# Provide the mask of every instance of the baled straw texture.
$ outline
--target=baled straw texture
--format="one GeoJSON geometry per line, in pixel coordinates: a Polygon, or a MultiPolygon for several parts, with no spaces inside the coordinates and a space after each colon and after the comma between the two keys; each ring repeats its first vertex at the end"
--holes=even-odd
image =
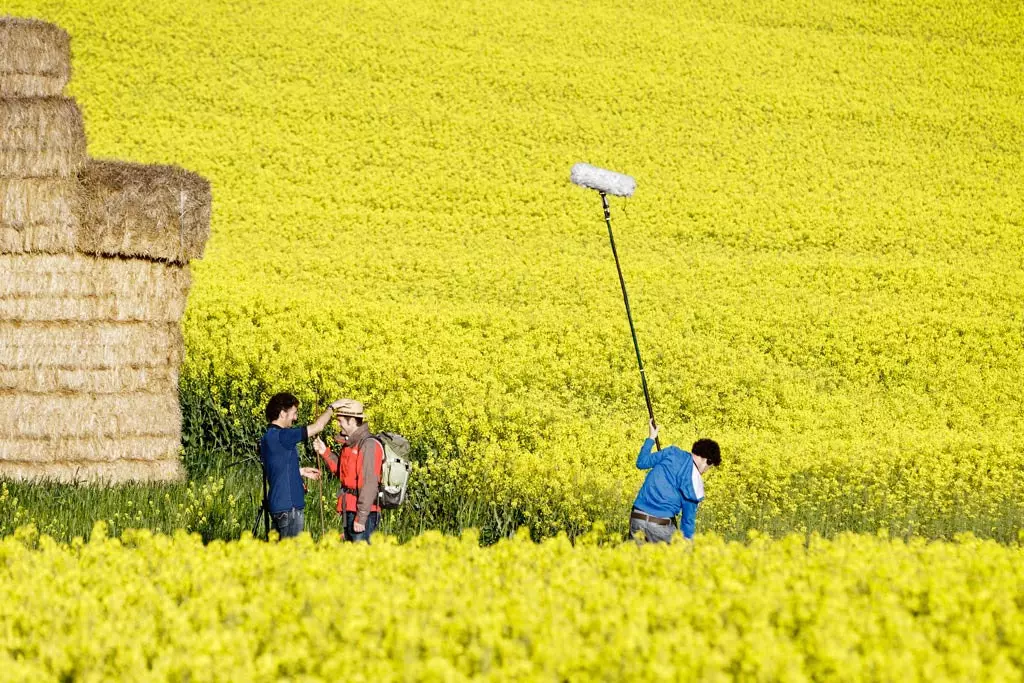
{"type": "Polygon", "coordinates": [[[70,38],[66,31],[53,24],[37,20],[3,16],[0,20],[0,97],[43,97],[60,95],[71,77],[70,38]]]}
{"type": "Polygon", "coordinates": [[[92,297],[130,297],[135,296],[158,299],[186,297],[191,283],[190,268],[139,259],[106,258],[80,254],[68,255],[0,256],[0,298],[11,297],[73,296],[92,297]]]}
{"type": "Polygon", "coordinates": [[[76,206],[79,196],[79,183],[74,179],[32,178],[0,178],[0,227],[9,227],[17,229],[40,225],[54,226],[59,225],[77,225],[76,206]]]}
{"type": "Polygon", "coordinates": [[[94,369],[69,368],[50,366],[27,368],[0,368],[0,392],[16,390],[27,393],[44,393],[75,392],[101,394],[114,394],[132,392],[159,393],[177,391],[179,376],[179,364],[160,366],[134,366],[94,369]]]}
{"type": "Polygon", "coordinates": [[[37,481],[57,481],[70,483],[115,484],[144,481],[151,482],[165,482],[180,481],[184,479],[184,470],[178,458],[152,461],[127,459],[117,461],[100,463],[80,462],[66,462],[43,464],[30,461],[0,461],[0,476],[16,480],[37,481]]]}
{"type": "Polygon", "coordinates": [[[185,264],[191,259],[202,257],[210,230],[211,193],[209,181],[196,174],[177,167],[90,160],[80,174],[82,183],[81,228],[78,235],[78,249],[85,253],[139,257],[185,264]]]}
{"type": "Polygon", "coordinates": [[[0,392],[0,439],[19,438],[48,438],[58,433],[83,438],[95,437],[116,438],[126,437],[159,436],[180,439],[181,413],[176,392],[163,394],[131,393],[111,395],[73,394],[54,394],[50,395],[20,392],[0,392]]]}
{"type": "Polygon", "coordinates": [[[77,223],[72,222],[67,224],[41,225],[31,225],[20,229],[7,226],[0,225],[0,254],[60,254],[74,252],[77,239],[77,223]]]}
{"type": "Polygon", "coordinates": [[[0,370],[51,368],[82,369],[113,369],[131,367],[179,367],[183,358],[183,340],[179,325],[172,323],[67,323],[39,322],[33,323],[0,321],[0,370]]]}
{"type": "Polygon", "coordinates": [[[0,461],[13,461],[47,463],[52,462],[89,462],[96,463],[109,462],[123,459],[156,461],[176,458],[180,449],[180,439],[168,437],[81,438],[61,432],[42,438],[14,438],[0,442],[0,461]]]}
{"type": "Polygon", "coordinates": [[[70,177],[77,173],[86,161],[86,140],[81,113],[73,99],[61,97],[44,98],[0,98],[0,176],[13,177],[70,177]]]}
{"type": "Polygon", "coordinates": [[[60,321],[179,322],[184,314],[186,300],[184,296],[176,300],[164,300],[135,296],[130,297],[108,296],[45,296],[35,297],[0,298],[0,320],[41,321],[60,321]]]}
{"type": "Polygon", "coordinates": [[[38,255],[0,256],[0,320],[31,321],[134,321],[179,323],[186,307],[190,276],[188,267],[133,259],[100,258],[84,255],[38,255]]]}

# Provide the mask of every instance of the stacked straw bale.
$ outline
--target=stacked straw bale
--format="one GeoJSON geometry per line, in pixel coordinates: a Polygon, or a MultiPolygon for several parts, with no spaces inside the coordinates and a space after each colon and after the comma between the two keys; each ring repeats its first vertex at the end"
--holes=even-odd
{"type": "Polygon", "coordinates": [[[183,473],[180,464],[181,413],[178,400],[178,375],[184,352],[180,325],[190,285],[189,260],[201,257],[209,232],[211,197],[209,183],[197,175],[176,167],[142,165],[88,159],[81,114],[74,100],[62,96],[71,71],[69,36],[58,27],[39,21],[0,17],[0,477],[115,482],[178,479],[183,473]]]}

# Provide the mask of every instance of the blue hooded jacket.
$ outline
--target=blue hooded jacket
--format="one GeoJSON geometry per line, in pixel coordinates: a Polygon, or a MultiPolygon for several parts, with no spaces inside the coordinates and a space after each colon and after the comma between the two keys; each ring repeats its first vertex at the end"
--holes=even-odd
{"type": "Polygon", "coordinates": [[[681,512],[679,527],[685,538],[692,538],[695,532],[695,524],[698,505],[704,498],[704,487],[703,480],[693,461],[692,454],[675,446],[669,446],[659,451],[652,452],[655,443],[654,439],[646,439],[640,451],[636,463],[637,469],[650,470],[634,502],[634,508],[649,515],[671,519],[681,512]]]}

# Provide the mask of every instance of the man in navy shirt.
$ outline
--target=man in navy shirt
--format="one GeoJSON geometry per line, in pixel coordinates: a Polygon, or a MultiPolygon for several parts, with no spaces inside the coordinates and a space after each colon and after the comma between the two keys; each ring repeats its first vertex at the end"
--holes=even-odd
{"type": "Polygon", "coordinates": [[[710,466],[719,466],[721,462],[720,448],[714,440],[701,439],[694,443],[691,453],[670,445],[660,451],[652,452],[659,429],[651,420],[648,439],[643,444],[636,462],[637,469],[650,470],[635,500],[630,517],[630,536],[638,541],[669,542],[675,531],[675,517],[681,512],[678,528],[688,540],[694,536],[697,507],[704,497],[703,475],[710,466]]]}
{"type": "Polygon", "coordinates": [[[327,425],[333,412],[330,407],[312,424],[300,427],[293,426],[297,418],[299,400],[290,393],[280,393],[273,396],[268,403],[265,411],[268,427],[260,442],[260,455],[265,475],[269,482],[269,496],[266,502],[273,526],[282,538],[297,536],[304,528],[305,487],[301,478],[319,479],[319,471],[313,467],[300,468],[297,446],[299,442],[319,434],[327,425]]]}

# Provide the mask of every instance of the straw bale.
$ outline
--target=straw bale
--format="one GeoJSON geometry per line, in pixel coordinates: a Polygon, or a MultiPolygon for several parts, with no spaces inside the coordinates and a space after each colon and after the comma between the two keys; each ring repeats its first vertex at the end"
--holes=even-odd
{"type": "Polygon", "coordinates": [[[32,225],[21,228],[0,225],[0,254],[29,254],[33,253],[50,254],[71,253],[75,251],[77,224],[32,225]]]}
{"type": "Polygon", "coordinates": [[[40,74],[0,73],[0,97],[43,97],[58,96],[62,94],[69,80],[67,76],[40,74]]]}
{"type": "Polygon", "coordinates": [[[99,463],[123,460],[159,461],[176,458],[180,450],[180,438],[173,437],[80,438],[62,431],[43,438],[16,438],[0,441],[0,462],[11,461],[30,463],[99,463]]]}
{"type": "Polygon", "coordinates": [[[0,97],[40,97],[60,95],[71,76],[70,38],[66,31],[53,24],[36,20],[4,16],[0,18],[0,71],[0,97]]]}
{"type": "Polygon", "coordinates": [[[211,194],[209,181],[196,174],[174,166],[142,165],[111,161],[90,160],[80,174],[82,185],[81,220],[82,226],[78,238],[78,250],[88,253],[142,257],[184,264],[203,255],[210,228],[211,194]]]}
{"type": "Polygon", "coordinates": [[[184,480],[184,469],[178,459],[157,461],[127,460],[105,463],[76,463],[72,462],[44,464],[13,461],[6,462],[0,461],[0,476],[16,480],[37,481],[56,481],[72,483],[115,484],[130,482],[169,482],[184,480]]]}
{"type": "Polygon", "coordinates": [[[0,392],[18,390],[28,393],[80,392],[100,394],[114,394],[132,392],[158,393],[175,391],[178,385],[180,365],[176,364],[160,366],[135,366],[94,369],[71,368],[50,366],[14,369],[0,368],[0,392]]]}
{"type": "Polygon", "coordinates": [[[184,296],[177,300],[161,299],[150,299],[143,297],[92,296],[78,297],[43,296],[39,297],[10,297],[0,298],[0,320],[41,321],[62,321],[177,322],[182,318],[186,303],[184,296]]]}
{"type": "Polygon", "coordinates": [[[0,397],[0,439],[15,437],[26,438],[44,438],[58,432],[79,437],[109,437],[160,436],[180,438],[181,413],[176,392],[153,394],[137,392],[114,395],[86,394],[37,394],[21,392],[1,392],[0,397]]]}
{"type": "Polygon", "coordinates": [[[10,227],[20,229],[30,226],[43,225],[47,226],[70,225],[77,227],[75,208],[78,197],[80,184],[74,179],[32,178],[0,178],[0,227],[10,227]]]}
{"type": "Polygon", "coordinates": [[[137,259],[106,258],[80,254],[68,255],[34,255],[0,256],[0,297],[72,297],[76,296],[95,297],[113,297],[156,299],[185,299],[191,283],[189,267],[137,259]]]}
{"type": "Polygon", "coordinates": [[[44,367],[74,369],[114,369],[128,366],[141,367],[179,366],[183,358],[183,340],[179,325],[175,323],[100,323],[8,322],[0,321],[0,369],[34,369],[44,367]]]}
{"type": "Polygon", "coordinates": [[[15,177],[70,177],[77,173],[86,161],[86,140],[81,113],[73,99],[61,97],[35,98],[24,97],[20,98],[0,98],[0,176],[15,177]]]}

